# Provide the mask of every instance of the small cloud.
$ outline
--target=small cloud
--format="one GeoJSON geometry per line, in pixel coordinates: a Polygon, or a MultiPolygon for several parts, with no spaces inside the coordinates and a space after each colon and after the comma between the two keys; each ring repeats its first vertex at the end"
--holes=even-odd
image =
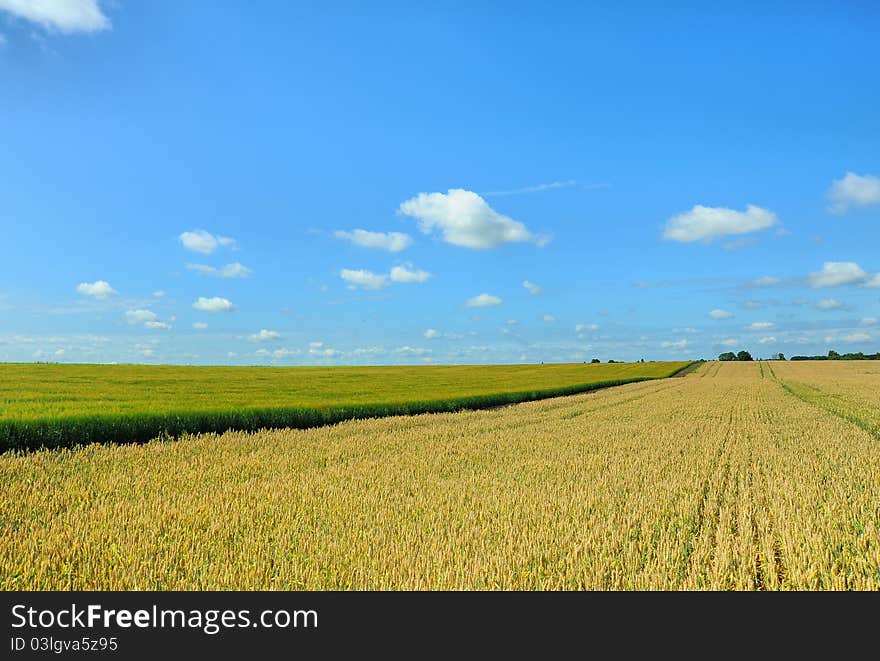
{"type": "Polygon", "coordinates": [[[145,321],[145,327],[156,330],[169,330],[173,327],[171,325],[165,322],[155,320],[145,321]]]}
{"type": "Polygon", "coordinates": [[[130,324],[144,323],[157,320],[157,316],[154,312],[144,309],[138,309],[134,310],[129,310],[125,312],[126,321],[130,324]]]}
{"type": "Polygon", "coordinates": [[[427,329],[423,334],[426,339],[432,339],[440,337],[441,334],[438,331],[434,329],[427,329]]]}
{"type": "Polygon", "coordinates": [[[520,323],[519,320],[513,319],[509,319],[504,322],[508,325],[516,325],[520,323]]]}
{"type": "Polygon", "coordinates": [[[475,249],[488,249],[508,243],[523,242],[538,242],[539,238],[532,234],[523,223],[496,212],[477,193],[461,189],[451,189],[446,193],[422,193],[402,203],[399,208],[400,213],[418,219],[420,231],[426,234],[436,231],[440,233],[443,241],[454,245],[475,249]]]}
{"type": "Polygon", "coordinates": [[[865,326],[873,326],[878,323],[878,319],[874,317],[866,317],[860,320],[860,325],[865,326]]]}
{"type": "Polygon", "coordinates": [[[157,298],[162,298],[166,296],[166,292],[162,290],[157,290],[152,293],[152,297],[157,298]]]}
{"type": "Polygon", "coordinates": [[[186,267],[189,270],[195,271],[205,275],[224,278],[247,278],[251,273],[250,269],[238,262],[234,262],[226,265],[220,268],[202,264],[187,264],[186,267]]]}
{"type": "Polygon", "coordinates": [[[583,331],[595,331],[599,329],[599,325],[594,323],[589,324],[577,324],[575,327],[575,332],[579,333],[583,331]]]}
{"type": "Polygon", "coordinates": [[[818,301],[815,305],[816,308],[822,310],[838,310],[845,309],[846,305],[842,302],[836,299],[830,298],[826,298],[818,301]]]}
{"type": "Polygon", "coordinates": [[[192,328],[198,330],[203,330],[208,328],[208,324],[204,322],[195,322],[192,324],[192,328]]]}
{"type": "Polygon", "coordinates": [[[721,341],[721,344],[725,346],[734,346],[738,344],[740,342],[735,338],[728,338],[721,341]]]}
{"type": "Polygon", "coordinates": [[[466,307],[490,307],[499,305],[503,302],[501,298],[486,293],[482,293],[470,299],[465,303],[466,307]]]}
{"type": "Polygon", "coordinates": [[[376,274],[368,270],[358,269],[359,270],[343,269],[339,272],[340,277],[348,283],[348,289],[355,289],[359,287],[363,289],[372,290],[377,290],[387,286],[387,275],[376,274]]]}
{"type": "Polygon", "coordinates": [[[65,353],[65,349],[61,348],[58,348],[54,353],[54,354],[56,357],[60,357],[64,355],[65,353]]]}
{"type": "Polygon", "coordinates": [[[233,304],[227,299],[215,296],[210,298],[204,297],[199,297],[192,305],[193,308],[199,311],[213,313],[230,312],[234,310],[233,304]]]}
{"type": "Polygon", "coordinates": [[[775,327],[775,323],[771,322],[753,322],[749,327],[750,330],[768,330],[775,327]]]}
{"type": "Polygon", "coordinates": [[[768,287],[776,285],[781,283],[783,279],[776,277],[767,276],[763,276],[758,278],[750,283],[753,287],[768,287]]]}
{"type": "Polygon", "coordinates": [[[140,351],[141,355],[145,357],[151,357],[155,355],[155,353],[154,349],[150,348],[145,348],[140,351]]]}
{"type": "MultiPolygon", "coordinates": [[[[534,185],[516,189],[500,191],[494,191],[483,193],[483,195],[490,196],[503,196],[539,192],[570,187],[576,185],[576,180],[567,180],[565,181],[556,181],[551,183],[534,185]]],[[[593,185],[592,188],[606,187],[609,185],[593,185]]]]}
{"type": "Polygon", "coordinates": [[[857,332],[843,337],[844,340],[850,342],[866,342],[871,340],[871,336],[867,333],[863,332],[857,332]]]}
{"type": "Polygon", "coordinates": [[[183,246],[190,251],[197,252],[204,254],[211,254],[219,247],[234,248],[236,243],[234,239],[227,237],[213,235],[205,230],[198,229],[190,232],[184,232],[178,237],[183,246]]]}
{"type": "Polygon", "coordinates": [[[258,332],[247,337],[248,341],[255,342],[263,342],[281,339],[281,334],[275,331],[264,329],[262,329],[258,332]]]}
{"type": "Polygon", "coordinates": [[[395,232],[384,233],[380,232],[373,232],[360,229],[356,229],[352,231],[336,230],[333,235],[338,239],[347,240],[359,246],[368,248],[381,249],[394,253],[402,251],[409,247],[413,242],[412,238],[405,233],[395,232]]]}
{"type": "Polygon", "coordinates": [[[686,347],[689,343],[687,339],[683,339],[675,341],[664,341],[659,344],[663,348],[675,348],[682,349],[686,347]]]}
{"type": "Polygon", "coordinates": [[[809,282],[812,288],[827,288],[843,286],[855,284],[864,284],[869,280],[869,276],[857,263],[851,262],[825,262],[821,271],[809,274],[809,282]]]}
{"type": "Polygon", "coordinates": [[[391,269],[390,274],[390,279],[395,282],[402,283],[423,283],[432,277],[432,274],[423,270],[410,270],[404,267],[396,266],[391,269]]]}
{"type": "Polygon", "coordinates": [[[732,318],[735,316],[732,312],[726,310],[720,309],[714,309],[707,313],[709,317],[715,320],[720,320],[732,318]]]}
{"type": "Polygon", "coordinates": [[[828,198],[831,203],[828,208],[829,212],[835,215],[842,215],[854,208],[860,208],[880,204],[880,178],[868,174],[858,175],[852,172],[847,172],[843,179],[833,181],[831,188],[828,193],[828,198]]]}
{"type": "Polygon", "coordinates": [[[111,20],[102,12],[97,0],[0,0],[0,10],[36,24],[49,31],[57,31],[66,34],[96,32],[111,29],[111,20]]]}
{"type": "Polygon", "coordinates": [[[416,348],[409,346],[403,346],[393,350],[397,354],[410,355],[414,355],[419,356],[428,355],[432,353],[432,349],[416,348]]]}
{"type": "Polygon", "coordinates": [[[667,221],[663,235],[667,239],[682,242],[704,241],[709,242],[721,236],[743,234],[763,230],[778,224],[778,217],[772,211],[748,204],[745,213],[722,207],[708,207],[696,204],[690,211],[672,217],[667,221]]]}
{"type": "Polygon", "coordinates": [[[750,300],[743,303],[742,306],[743,308],[753,310],[757,309],[761,309],[767,306],[767,303],[759,301],[750,300]]]}
{"type": "Polygon", "coordinates": [[[776,338],[772,336],[767,336],[759,339],[759,343],[763,345],[765,344],[769,344],[776,343],[776,338]]]}
{"type": "Polygon", "coordinates": [[[543,317],[543,321],[547,323],[552,323],[557,321],[556,317],[551,315],[544,315],[543,317]]]}
{"type": "Polygon", "coordinates": [[[76,289],[78,293],[98,299],[105,299],[118,293],[107,281],[99,280],[92,283],[83,282],[78,285],[76,289]]]}
{"type": "Polygon", "coordinates": [[[230,358],[234,358],[238,356],[238,353],[236,352],[231,351],[227,352],[227,357],[230,358]]]}
{"type": "Polygon", "coordinates": [[[538,285],[527,280],[522,281],[522,286],[528,290],[531,295],[538,295],[542,293],[543,289],[538,285]]]}

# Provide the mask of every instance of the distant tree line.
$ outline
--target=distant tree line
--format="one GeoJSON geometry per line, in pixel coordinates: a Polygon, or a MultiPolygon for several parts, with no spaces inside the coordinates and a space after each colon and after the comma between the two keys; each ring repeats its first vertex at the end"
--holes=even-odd
{"type": "Polygon", "coordinates": [[[834,350],[830,350],[827,355],[813,356],[793,356],[790,360],[794,361],[807,360],[880,360],[880,352],[872,354],[865,354],[861,352],[840,354],[834,350]]]}
{"type": "Polygon", "coordinates": [[[735,354],[732,352],[726,352],[719,355],[718,360],[721,361],[752,361],[753,359],[751,355],[748,351],[742,350],[735,354]]]}

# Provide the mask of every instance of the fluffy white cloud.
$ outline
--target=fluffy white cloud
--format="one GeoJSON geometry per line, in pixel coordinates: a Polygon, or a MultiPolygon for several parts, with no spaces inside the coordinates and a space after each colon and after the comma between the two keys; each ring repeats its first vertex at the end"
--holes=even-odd
{"type": "Polygon", "coordinates": [[[105,299],[118,293],[107,281],[99,280],[92,283],[88,283],[86,282],[78,284],[76,291],[81,294],[89,296],[98,299],[105,299]]]}
{"type": "Polygon", "coordinates": [[[857,208],[880,204],[880,178],[870,175],[858,175],[852,172],[847,172],[843,179],[833,181],[832,185],[828,193],[828,198],[831,203],[828,209],[830,213],[837,215],[843,215],[853,208],[857,208]]]}
{"type": "Polygon", "coordinates": [[[717,320],[729,319],[735,316],[732,312],[726,310],[720,309],[714,309],[706,314],[711,318],[717,320]]]}
{"type": "Polygon", "coordinates": [[[208,324],[204,322],[195,322],[192,324],[192,328],[198,330],[203,330],[208,328],[208,324]]]}
{"type": "Polygon", "coordinates": [[[275,331],[264,329],[262,329],[257,333],[250,335],[247,339],[252,342],[261,342],[277,340],[281,338],[281,334],[275,331]]]}
{"type": "Polygon", "coordinates": [[[869,279],[869,275],[857,264],[853,262],[825,262],[821,271],[811,273],[808,278],[810,285],[814,288],[825,288],[842,286],[856,284],[865,284],[869,279]]]}
{"type": "Polygon", "coordinates": [[[862,342],[871,341],[871,336],[867,333],[861,332],[857,332],[843,337],[844,341],[855,342],[862,342]]]}
{"type": "Polygon", "coordinates": [[[18,17],[37,24],[48,30],[57,30],[63,33],[94,32],[109,29],[111,25],[110,20],[102,12],[97,0],[0,0],[0,10],[5,11],[18,17]]]}
{"type": "Polygon", "coordinates": [[[783,279],[769,276],[763,276],[751,282],[752,286],[759,287],[767,287],[775,285],[781,283],[783,279]]]}
{"type": "Polygon", "coordinates": [[[846,305],[842,302],[836,299],[830,298],[826,298],[818,301],[815,305],[816,308],[822,310],[834,310],[845,309],[846,305]]]}
{"type": "Polygon", "coordinates": [[[377,274],[370,271],[361,269],[357,270],[343,269],[339,272],[340,277],[349,283],[348,288],[351,289],[361,288],[371,290],[377,290],[387,286],[387,275],[377,274]]]}
{"type": "Polygon", "coordinates": [[[440,232],[444,241],[451,244],[476,249],[486,249],[513,242],[533,242],[540,243],[540,239],[532,234],[523,223],[498,213],[489,206],[484,199],[474,192],[461,189],[451,189],[446,193],[422,193],[400,204],[399,212],[419,220],[419,229],[426,234],[436,230],[440,232]]]}
{"type": "Polygon", "coordinates": [[[215,296],[210,298],[204,297],[200,297],[191,305],[195,309],[204,312],[212,313],[231,312],[234,308],[233,304],[227,299],[215,296]]]}
{"type": "Polygon", "coordinates": [[[575,327],[575,331],[579,333],[585,330],[590,331],[595,331],[599,329],[599,324],[577,324],[575,327]]]}
{"type": "Polygon", "coordinates": [[[664,341],[659,344],[663,348],[675,348],[682,349],[686,347],[689,343],[687,339],[683,339],[675,341],[664,341]]]}
{"type": "Polygon", "coordinates": [[[549,315],[544,315],[543,317],[543,321],[548,323],[552,323],[556,321],[557,320],[555,316],[549,315]]]}
{"type": "Polygon", "coordinates": [[[300,354],[302,352],[298,349],[290,350],[292,349],[282,348],[271,350],[261,348],[256,351],[255,354],[262,357],[269,357],[277,359],[281,359],[286,357],[300,354]]]}
{"type": "Polygon", "coordinates": [[[145,322],[144,326],[151,329],[160,330],[169,330],[173,327],[168,323],[156,320],[150,320],[145,322]]]}
{"type": "Polygon", "coordinates": [[[390,279],[395,282],[402,283],[423,283],[432,277],[432,274],[423,270],[409,270],[407,267],[397,266],[391,269],[390,274],[390,279]]]}
{"type": "Polygon", "coordinates": [[[695,205],[691,210],[668,219],[663,233],[664,238],[680,242],[709,241],[722,236],[744,234],[766,229],[778,224],[778,218],[773,212],[753,205],[747,205],[745,213],[722,207],[710,207],[695,205]]]}
{"type": "Polygon", "coordinates": [[[199,229],[189,232],[184,232],[179,235],[179,240],[186,249],[204,254],[210,254],[220,246],[230,248],[235,247],[235,240],[228,237],[214,235],[204,230],[199,229]]]}
{"type": "Polygon", "coordinates": [[[339,239],[347,240],[362,247],[380,249],[392,252],[399,252],[409,247],[413,242],[412,238],[407,234],[398,232],[373,232],[360,229],[356,229],[352,231],[338,230],[334,232],[334,236],[339,239]]]}
{"type": "Polygon", "coordinates": [[[769,344],[776,343],[777,339],[773,336],[767,336],[759,339],[759,343],[763,345],[765,344],[769,344]]]}
{"type": "Polygon", "coordinates": [[[144,309],[138,309],[134,310],[129,310],[125,312],[126,321],[131,324],[142,323],[150,321],[154,321],[157,319],[157,315],[152,311],[144,309]]]}
{"type": "Polygon", "coordinates": [[[433,329],[427,329],[423,334],[426,339],[432,339],[440,337],[441,335],[437,330],[433,329]]]}
{"type": "Polygon", "coordinates": [[[234,262],[219,268],[203,264],[187,264],[185,268],[210,276],[226,278],[246,278],[251,274],[251,270],[240,263],[234,262]]]}
{"type": "Polygon", "coordinates": [[[542,288],[538,285],[527,280],[522,281],[522,286],[528,290],[531,295],[538,295],[542,293],[542,288]]]}
{"type": "Polygon", "coordinates": [[[316,356],[327,357],[332,357],[340,354],[337,350],[324,346],[324,342],[320,341],[314,341],[309,343],[309,354],[316,356]]]}
{"type": "Polygon", "coordinates": [[[775,323],[771,322],[753,322],[749,327],[750,330],[767,330],[775,327],[775,323]]]}
{"type": "Polygon", "coordinates": [[[503,302],[501,298],[486,293],[482,293],[470,299],[465,303],[466,307],[490,307],[499,305],[503,302]]]}

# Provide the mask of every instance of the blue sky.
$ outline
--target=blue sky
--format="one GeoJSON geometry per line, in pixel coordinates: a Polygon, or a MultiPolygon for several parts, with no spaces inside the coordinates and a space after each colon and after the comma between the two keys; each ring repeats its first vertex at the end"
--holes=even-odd
{"type": "Polygon", "coordinates": [[[880,84],[880,10],[875,3],[741,3],[721,8],[700,3],[380,3],[258,3],[0,0],[0,217],[4,249],[0,267],[0,361],[280,364],[478,363],[707,358],[742,348],[760,356],[880,350],[880,84]]]}

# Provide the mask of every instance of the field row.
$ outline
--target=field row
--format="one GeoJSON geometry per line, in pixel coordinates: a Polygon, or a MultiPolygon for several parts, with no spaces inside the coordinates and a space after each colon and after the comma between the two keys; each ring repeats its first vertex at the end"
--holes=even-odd
{"type": "MultiPolygon", "coordinates": [[[[870,432],[824,407],[791,394],[781,381],[846,387],[846,379],[825,378],[824,365],[735,364],[706,364],[691,375],[493,410],[346,422],[332,427],[198,436],[134,446],[101,446],[0,457],[0,589],[880,589],[880,444],[870,432]]],[[[876,390],[851,404],[856,410],[876,397],[876,390]]]]}

